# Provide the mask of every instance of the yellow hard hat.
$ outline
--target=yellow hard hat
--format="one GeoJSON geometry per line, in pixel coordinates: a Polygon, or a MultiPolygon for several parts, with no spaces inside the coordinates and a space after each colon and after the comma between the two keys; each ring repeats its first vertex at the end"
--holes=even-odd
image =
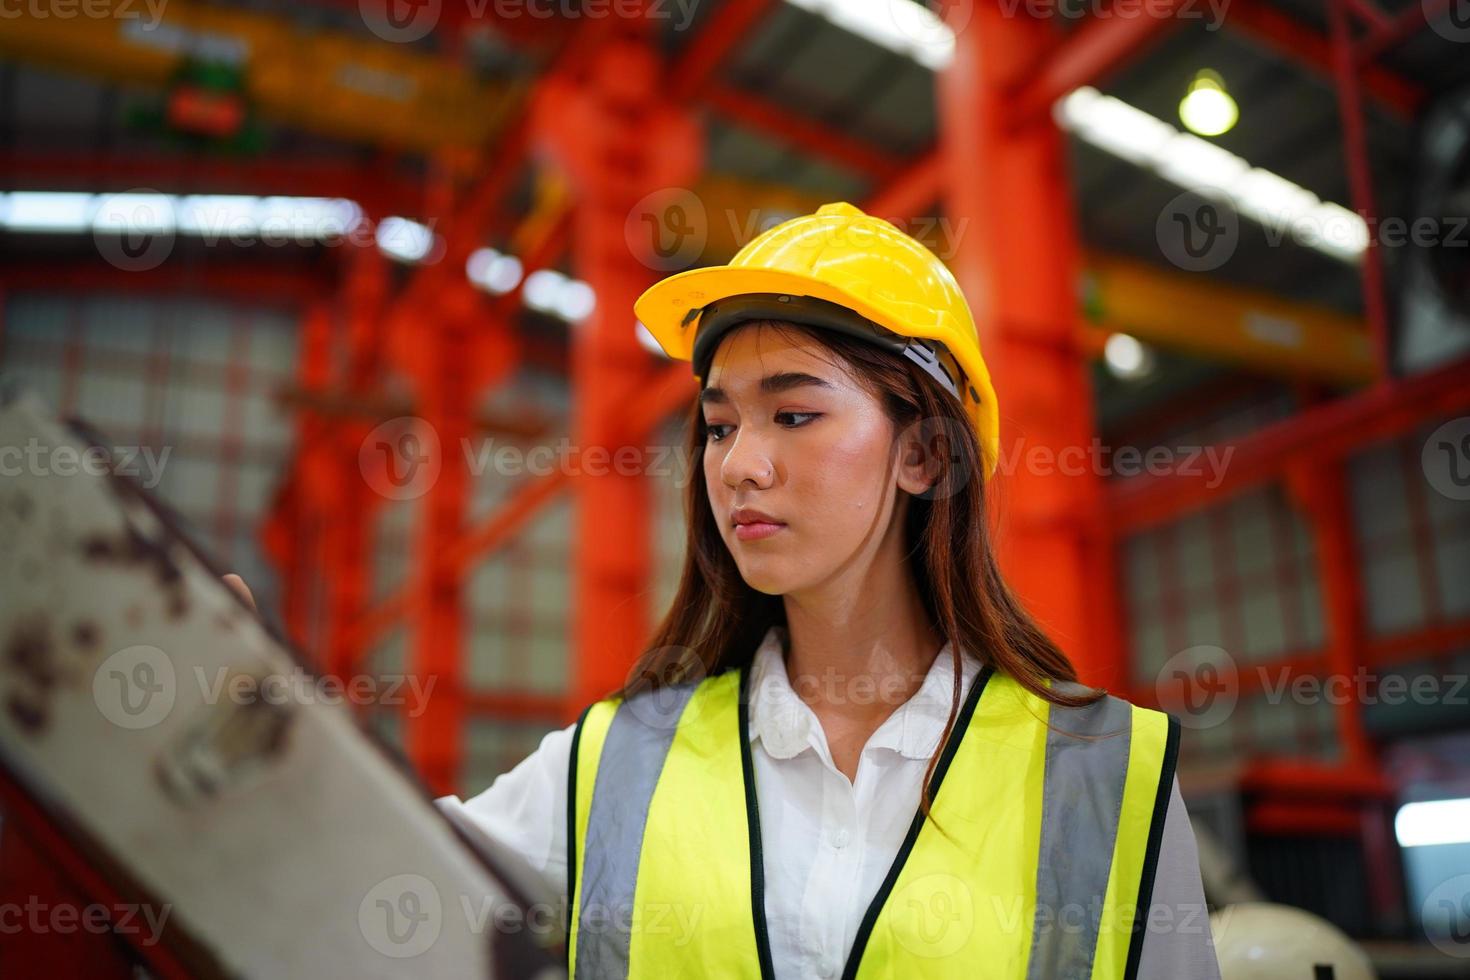
{"type": "Polygon", "coordinates": [[[970,309],[952,273],[933,252],[886,220],[868,215],[848,202],[835,202],[766,230],[739,250],[727,265],[688,270],[651,285],[635,303],[635,314],[670,358],[690,361],[697,377],[703,378],[719,337],[738,323],[757,318],[781,319],[832,329],[857,336],[910,358],[958,398],[976,428],[988,477],[997,465],[999,440],[997,403],[970,309]]]}

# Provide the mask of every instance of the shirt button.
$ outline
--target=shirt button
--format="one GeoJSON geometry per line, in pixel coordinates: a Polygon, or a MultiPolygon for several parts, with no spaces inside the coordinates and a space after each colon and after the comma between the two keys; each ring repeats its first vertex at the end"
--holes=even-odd
{"type": "Polygon", "coordinates": [[[837,830],[832,838],[832,843],[834,847],[839,848],[845,847],[849,841],[849,833],[847,829],[843,828],[837,830]]]}

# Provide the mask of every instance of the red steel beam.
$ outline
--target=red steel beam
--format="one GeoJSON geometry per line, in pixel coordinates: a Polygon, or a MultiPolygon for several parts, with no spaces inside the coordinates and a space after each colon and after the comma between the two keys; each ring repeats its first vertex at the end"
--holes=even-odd
{"type": "MultiPolygon", "coordinates": [[[[533,477],[521,483],[491,515],[466,530],[449,552],[449,559],[464,568],[490,555],[522,529],[548,504],[558,499],[570,484],[570,474],[562,469],[546,475],[533,477]]],[[[630,438],[643,438],[674,411],[689,404],[695,395],[697,386],[685,362],[677,362],[667,366],[653,368],[648,380],[626,407],[625,414],[630,438]]],[[[414,580],[391,594],[358,620],[348,645],[359,654],[385,632],[418,610],[423,587],[414,580]]]]}
{"type": "MultiPolygon", "coordinates": [[[[351,643],[354,626],[371,596],[374,516],[379,504],[362,474],[359,453],[372,423],[352,418],[334,420],[326,440],[332,476],[338,490],[326,523],[323,553],[332,570],[327,575],[326,670],[349,681],[358,655],[351,643]]],[[[344,314],[345,386],[350,393],[366,399],[381,383],[385,357],[385,325],[383,317],[391,276],[386,259],[375,246],[367,246],[348,253],[341,306],[344,314]]]]}
{"type": "Polygon", "coordinates": [[[1065,41],[1042,58],[1039,70],[1027,73],[1016,89],[1011,106],[1012,125],[1022,125],[1049,114],[1055,101],[1079,86],[1094,83],[1159,40],[1164,33],[1178,26],[1177,8],[1184,0],[1163,0],[1159,3],[1145,4],[1142,11],[1132,16],[1102,16],[1090,18],[1070,34],[1065,41]]]}
{"type": "Polygon", "coordinates": [[[925,154],[890,180],[867,200],[864,210],[871,214],[893,219],[924,215],[938,200],[943,190],[944,162],[941,152],[934,150],[925,154]]]}
{"type": "Polygon", "coordinates": [[[119,269],[97,259],[75,261],[62,258],[8,262],[0,271],[0,288],[18,291],[41,290],[53,292],[200,293],[259,303],[263,301],[284,305],[305,307],[330,287],[332,278],[327,268],[314,269],[304,264],[297,266],[211,262],[189,267],[167,262],[155,269],[132,271],[119,269]]]}
{"type": "Polygon", "coordinates": [[[1371,32],[1356,43],[1356,55],[1360,64],[1366,65],[1386,50],[1400,43],[1424,28],[1427,24],[1450,8],[1456,0],[1425,0],[1379,22],[1371,32]]]}
{"type": "Polygon", "coordinates": [[[140,961],[162,980],[189,980],[212,967],[189,945],[147,941],[145,930],[119,928],[151,899],[137,880],[121,880],[124,871],[106,861],[99,848],[82,843],[86,838],[80,831],[64,824],[48,806],[33,799],[10,772],[0,766],[0,873],[0,902],[6,907],[24,906],[26,902],[43,903],[53,909],[63,905],[77,907],[77,921],[83,918],[78,896],[104,908],[109,932],[95,933],[85,929],[31,931],[21,927],[19,936],[7,936],[4,957],[7,975],[87,976],[110,980],[136,976],[133,962],[140,961]],[[124,955],[123,942],[133,955],[124,955]]]}
{"type": "Polygon", "coordinates": [[[432,487],[419,501],[419,524],[416,535],[415,566],[423,571],[418,580],[418,613],[410,639],[409,670],[418,677],[437,684],[430,709],[404,718],[405,753],[436,796],[454,792],[458,786],[464,746],[465,701],[463,680],[465,663],[464,570],[447,554],[462,535],[472,496],[468,462],[459,448],[473,433],[472,410],[480,391],[470,366],[474,363],[474,327],[467,316],[441,314],[423,326],[428,358],[420,377],[421,416],[440,441],[440,472],[432,487]]]}
{"type": "Polygon", "coordinates": [[[1470,645],[1470,619],[1462,619],[1407,633],[1369,638],[1365,647],[1367,660],[1375,666],[1384,667],[1394,666],[1419,660],[1427,656],[1446,655],[1470,645]]]}
{"type": "MultiPolygon", "coordinates": [[[[1263,0],[1241,0],[1231,5],[1225,25],[1287,61],[1301,66],[1330,84],[1334,75],[1334,62],[1328,37],[1275,8],[1263,0]]],[[[1405,119],[1413,119],[1427,96],[1423,87],[1379,66],[1369,66],[1362,71],[1363,91],[1377,103],[1405,119]]]]}
{"type": "Polygon", "coordinates": [[[707,102],[713,109],[730,120],[776,138],[799,149],[880,180],[889,180],[903,169],[904,161],[881,150],[864,141],[852,138],[743,90],[724,84],[712,86],[707,96],[707,102]]]}
{"type": "Polygon", "coordinates": [[[1343,0],[1344,6],[1374,31],[1387,28],[1392,22],[1388,14],[1379,7],[1371,0],[1343,0]]]}
{"type": "Polygon", "coordinates": [[[756,25],[776,4],[776,0],[728,0],[713,12],[700,32],[692,39],[669,75],[669,89],[688,98],[699,99],[704,96],[716,73],[736,46],[749,35],[756,25]]]}
{"type": "Polygon", "coordinates": [[[1217,448],[1232,452],[1218,486],[1208,485],[1215,478],[1208,471],[1193,473],[1177,468],[1166,475],[1144,474],[1110,483],[1107,498],[1108,519],[1122,534],[1157,525],[1280,476],[1292,463],[1338,458],[1358,448],[1399,435],[1432,418],[1470,411],[1470,359],[1461,359],[1437,369],[1313,407],[1237,441],[1217,448]]]}
{"type": "MultiPolygon", "coordinates": [[[[1387,671],[1406,663],[1417,662],[1433,656],[1447,654],[1470,644],[1470,619],[1459,619],[1439,625],[1386,636],[1365,637],[1361,646],[1363,665],[1371,671],[1387,671]]],[[[1329,652],[1325,646],[1291,652],[1266,661],[1252,664],[1239,672],[1237,692],[1240,700],[1247,700],[1269,688],[1279,688],[1302,675],[1322,677],[1332,672],[1329,652]]],[[[1146,707],[1158,708],[1161,702],[1152,683],[1130,686],[1126,693],[1128,699],[1146,707]]]]}
{"type": "Polygon", "coordinates": [[[1296,835],[1356,837],[1360,831],[1361,815],[1359,807],[1335,802],[1308,803],[1289,801],[1266,801],[1249,805],[1246,814],[1246,826],[1252,833],[1272,835],[1296,835]]]}
{"type": "Polygon", "coordinates": [[[470,691],[466,696],[466,709],[472,715],[489,717],[499,721],[510,721],[551,725],[566,724],[563,720],[567,706],[567,700],[559,695],[550,695],[536,691],[496,689],[470,691]]]}
{"type": "MultiPolygon", "coordinates": [[[[1340,460],[1324,460],[1288,469],[1288,482],[1313,527],[1316,549],[1317,576],[1321,586],[1326,624],[1326,666],[1332,675],[1347,678],[1355,677],[1365,663],[1364,638],[1365,628],[1364,601],[1359,573],[1361,562],[1356,543],[1346,476],[1340,460]]],[[[1364,726],[1361,703],[1355,698],[1340,698],[1333,704],[1338,734],[1349,766],[1366,769],[1374,765],[1374,754],[1364,726]]]]}
{"type": "Polygon", "coordinates": [[[0,178],[6,190],[86,191],[109,192],[148,188],[168,193],[279,195],[354,199],[369,215],[414,214],[421,212],[424,192],[416,183],[393,175],[386,166],[372,166],[332,159],[232,161],[161,154],[67,153],[10,150],[0,151],[0,178]]]}
{"type": "MultiPolygon", "coordinates": [[[[562,470],[550,474],[531,478],[519,485],[489,517],[467,529],[449,549],[446,559],[464,571],[471,561],[487,557],[527,525],[545,505],[558,498],[569,482],[569,475],[562,470]]],[[[379,602],[358,620],[351,634],[349,645],[360,656],[378,637],[401,621],[418,613],[425,593],[418,576],[379,602]]]]}
{"type": "Polygon", "coordinates": [[[1377,235],[1377,213],[1362,101],[1361,85],[1347,8],[1348,0],[1327,0],[1336,96],[1342,128],[1343,153],[1349,182],[1352,208],[1366,223],[1370,231],[1362,262],[1361,274],[1364,308],[1379,384],[1387,383],[1392,370],[1391,340],[1382,247],[1377,235]]]}
{"type": "MultiPolygon", "coordinates": [[[[311,613],[311,580],[320,571],[317,562],[324,515],[323,501],[330,498],[330,488],[314,485],[326,468],[323,454],[329,454],[330,422],[315,411],[303,407],[294,413],[296,445],[283,492],[263,524],[261,536],[266,552],[276,558],[282,589],[282,619],[289,636],[304,649],[315,651],[319,649],[311,613]]],[[[329,387],[332,382],[334,342],[333,311],[328,303],[314,303],[301,320],[296,376],[299,384],[309,389],[329,387]]]]}
{"type": "Polygon", "coordinates": [[[1249,761],[1242,769],[1239,784],[1242,791],[1291,795],[1304,799],[1351,799],[1368,800],[1389,797],[1393,791],[1392,785],[1382,772],[1372,767],[1352,766],[1315,759],[1299,759],[1266,758],[1249,761]]]}

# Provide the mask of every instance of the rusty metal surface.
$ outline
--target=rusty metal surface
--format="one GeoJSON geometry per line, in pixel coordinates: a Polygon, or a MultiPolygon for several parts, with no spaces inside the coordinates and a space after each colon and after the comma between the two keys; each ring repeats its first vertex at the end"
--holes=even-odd
{"type": "MultiPolygon", "coordinates": [[[[242,977],[555,976],[562,958],[559,929],[510,929],[505,911],[547,899],[529,893],[524,869],[488,841],[474,841],[441,813],[398,756],[359,727],[346,704],[323,698],[302,661],[219,580],[219,572],[177,529],[167,511],[109,469],[41,465],[8,470],[0,485],[0,772],[109,884],[170,913],[153,942],[188,950],[192,974],[242,977]]],[[[0,406],[0,447],[41,446],[42,459],[83,458],[92,439],[82,430],[63,426],[33,397],[21,395],[0,406]]]]}

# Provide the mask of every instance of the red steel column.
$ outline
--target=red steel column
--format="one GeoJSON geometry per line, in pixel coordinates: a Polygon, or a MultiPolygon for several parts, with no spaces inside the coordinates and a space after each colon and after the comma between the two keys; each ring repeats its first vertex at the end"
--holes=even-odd
{"type": "Polygon", "coordinates": [[[951,24],[958,29],[954,62],[938,79],[941,149],[946,182],[944,205],[951,232],[952,266],[975,312],[983,351],[997,389],[1001,413],[1001,467],[989,498],[998,520],[1001,561],[1008,581],[1029,609],[1076,664],[1084,681],[1121,691],[1124,674],[1115,626],[1099,618],[1116,604],[1110,541],[1102,532],[1101,481],[1088,451],[1094,434],[1092,395],[1085,363],[1074,342],[1080,260],[1062,135],[1047,112],[1016,120],[1014,97],[1056,43],[1049,24],[1014,12],[1008,16],[994,0],[950,5],[951,24]],[[1062,475],[1057,460],[1063,450],[1073,475],[1062,475]]]}
{"type": "Polygon", "coordinates": [[[1357,47],[1353,39],[1351,22],[1344,0],[1327,0],[1326,6],[1330,31],[1334,83],[1342,128],[1344,160],[1348,174],[1352,207],[1368,224],[1368,244],[1362,260],[1362,287],[1364,307],[1377,371],[1377,384],[1385,384],[1393,374],[1394,353],[1391,347],[1390,325],[1381,247],[1378,241],[1378,225],[1374,190],[1363,109],[1357,47]]]}
{"type": "MultiPolygon", "coordinates": [[[[508,323],[464,277],[465,252],[453,242],[433,273],[416,280],[405,302],[390,320],[390,354],[395,365],[414,378],[421,429],[414,442],[399,442],[394,465],[407,467],[406,473],[430,461],[433,446],[423,446],[424,438],[437,438],[439,471],[414,499],[418,510],[414,587],[419,593],[410,627],[409,670],[425,688],[427,704],[407,697],[397,708],[403,713],[405,750],[418,772],[436,796],[458,790],[467,715],[465,672],[468,628],[464,590],[469,564],[458,556],[458,547],[467,532],[472,480],[466,450],[474,433],[474,414],[483,391],[508,375],[518,363],[519,350],[508,323]]],[[[498,479],[493,472],[476,478],[498,479]]]]}
{"type": "MultiPolygon", "coordinates": [[[[328,517],[324,546],[327,592],[325,670],[349,682],[359,656],[353,633],[370,597],[374,553],[371,531],[380,500],[372,491],[360,468],[360,448],[375,422],[350,413],[334,428],[333,465],[338,486],[337,505],[328,517]]],[[[384,310],[388,293],[388,262],[375,245],[354,245],[346,257],[344,303],[346,318],[346,390],[353,403],[368,401],[380,378],[384,310]]]]}
{"type": "MultiPolygon", "coordinates": [[[[322,530],[323,501],[330,493],[325,483],[329,453],[327,443],[332,424],[306,401],[296,409],[296,445],[291,471],[285,481],[282,494],[261,530],[265,548],[279,568],[282,618],[288,636],[305,650],[315,651],[319,635],[311,599],[311,580],[318,571],[317,559],[322,530]]],[[[315,302],[302,318],[297,376],[297,387],[304,392],[325,392],[332,383],[331,353],[334,341],[333,314],[327,302],[315,302]]]]}
{"type": "MultiPolygon", "coordinates": [[[[1362,568],[1356,545],[1345,469],[1340,461],[1295,466],[1287,470],[1287,485],[1301,511],[1311,523],[1316,545],[1317,576],[1320,581],[1327,637],[1327,665],[1331,675],[1346,679],[1348,690],[1356,692],[1358,673],[1364,666],[1365,627],[1364,602],[1359,575],[1362,568]]],[[[1362,706],[1355,696],[1338,698],[1334,704],[1338,731],[1348,768],[1366,770],[1374,765],[1374,752],[1363,725],[1362,706]]]]}
{"type": "Polygon", "coordinates": [[[420,774],[437,795],[454,791],[463,754],[464,696],[462,675],[465,651],[462,569],[447,556],[462,532],[469,503],[469,475],[460,441],[471,436],[470,409],[473,390],[468,370],[469,324],[447,320],[429,328],[433,335],[430,346],[435,381],[420,390],[422,415],[438,435],[442,467],[434,488],[421,500],[416,557],[427,599],[413,633],[411,657],[415,674],[424,682],[434,681],[432,709],[406,719],[406,749],[420,774]]]}
{"type": "Polygon", "coordinates": [[[696,123],[673,104],[646,20],[622,20],[594,47],[583,70],[550,77],[543,84],[533,109],[539,139],[568,177],[575,199],[572,231],[574,270],[594,290],[598,305],[590,318],[574,327],[572,359],[575,520],[573,538],[572,676],[568,684],[569,707],[575,710],[619,686],[650,633],[646,593],[652,570],[649,484],[643,471],[642,434],[629,425],[628,409],[656,372],[650,355],[637,343],[632,303],[658,274],[633,254],[625,229],[640,200],[654,190],[691,183],[699,164],[700,142],[696,123]],[[613,465],[620,449],[636,443],[632,469],[613,465]]]}

